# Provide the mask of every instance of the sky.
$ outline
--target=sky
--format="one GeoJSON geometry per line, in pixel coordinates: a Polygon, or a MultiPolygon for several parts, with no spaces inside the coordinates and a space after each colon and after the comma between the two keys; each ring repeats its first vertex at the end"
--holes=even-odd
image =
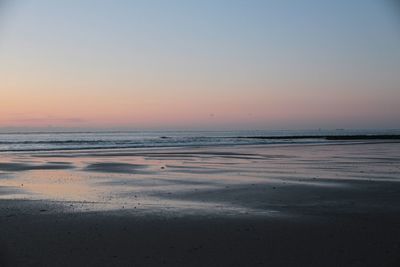
{"type": "Polygon", "coordinates": [[[400,9],[394,1],[376,0],[269,0],[141,0],[133,1],[77,0],[18,0],[12,1],[0,0],[0,129],[17,127],[30,128],[62,127],[67,128],[95,128],[144,130],[155,129],[203,129],[208,130],[241,129],[392,128],[400,128],[400,9]]]}

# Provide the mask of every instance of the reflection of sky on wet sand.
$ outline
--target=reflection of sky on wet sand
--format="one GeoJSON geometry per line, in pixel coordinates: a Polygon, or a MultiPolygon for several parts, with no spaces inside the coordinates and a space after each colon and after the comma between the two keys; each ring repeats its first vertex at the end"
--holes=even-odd
{"type": "Polygon", "coordinates": [[[276,187],[295,186],[323,188],[344,188],[354,186],[354,181],[380,181],[395,182],[399,181],[399,144],[366,144],[362,145],[266,147],[268,146],[177,149],[165,149],[146,151],[140,150],[101,152],[59,152],[32,154],[3,154],[0,166],[0,199],[18,199],[60,201],[68,205],[74,205],[79,210],[122,210],[149,212],[205,212],[229,214],[272,214],[276,209],[259,209],[260,201],[269,202],[279,201],[279,193],[267,190],[262,194],[266,199],[257,200],[257,205],[253,207],[245,200],[251,197],[253,188],[267,187],[274,191],[276,187]],[[239,189],[241,195],[237,198],[231,193],[239,189]],[[248,195],[243,202],[243,192],[248,195]],[[268,199],[268,195],[273,195],[275,199],[268,199]],[[224,198],[225,194],[231,194],[229,198],[224,198]]]}
{"type": "MultiPolygon", "coordinates": [[[[50,199],[63,200],[80,201],[87,200],[92,201],[94,200],[93,195],[94,188],[91,188],[81,175],[73,171],[59,170],[33,170],[15,174],[13,179],[3,179],[1,182],[1,186],[18,187],[20,190],[18,197],[22,197],[28,199],[50,199]]],[[[3,198],[10,198],[10,196],[3,196],[3,198]]]]}

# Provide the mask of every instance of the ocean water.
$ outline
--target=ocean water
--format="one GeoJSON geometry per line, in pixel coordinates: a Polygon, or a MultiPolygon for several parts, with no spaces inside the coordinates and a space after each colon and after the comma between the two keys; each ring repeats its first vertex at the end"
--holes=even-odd
{"type": "Polygon", "coordinates": [[[299,131],[283,130],[277,131],[146,131],[92,132],[36,132],[0,133],[0,152],[27,151],[77,150],[100,149],[144,148],[149,147],[171,147],[194,146],[213,146],[255,144],[291,144],[314,143],[324,143],[333,142],[317,137],[331,135],[357,135],[380,134],[400,134],[400,130],[303,130],[299,131]],[[246,138],[255,136],[272,137],[288,137],[283,139],[268,139],[246,138]],[[311,136],[316,138],[297,139],[292,136],[311,136]]]}

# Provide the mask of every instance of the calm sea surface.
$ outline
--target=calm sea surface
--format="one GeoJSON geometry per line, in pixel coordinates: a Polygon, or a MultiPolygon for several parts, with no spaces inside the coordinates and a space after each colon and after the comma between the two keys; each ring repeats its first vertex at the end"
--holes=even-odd
{"type": "Polygon", "coordinates": [[[23,151],[77,150],[94,149],[129,148],[164,147],[199,146],[231,145],[252,144],[289,144],[312,143],[323,143],[334,142],[317,138],[319,136],[332,135],[387,134],[400,134],[400,130],[303,130],[301,131],[142,131],[120,132],[60,132],[56,133],[52,132],[28,133],[0,133],[0,152],[23,151]],[[287,139],[262,139],[242,138],[245,137],[253,137],[256,136],[264,136],[268,137],[287,136],[287,139]],[[315,136],[316,138],[298,139],[289,138],[292,136],[306,136],[315,136]]]}

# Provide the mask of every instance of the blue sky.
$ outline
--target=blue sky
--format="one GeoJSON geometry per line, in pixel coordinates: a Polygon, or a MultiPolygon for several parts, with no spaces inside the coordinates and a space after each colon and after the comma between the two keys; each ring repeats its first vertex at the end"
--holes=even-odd
{"type": "Polygon", "coordinates": [[[0,23],[0,89],[2,94],[0,126],[41,126],[50,125],[73,127],[192,128],[317,128],[322,127],[343,128],[398,128],[400,113],[400,13],[393,2],[372,0],[332,1],[154,1],[21,1],[3,2],[0,23]]]}

